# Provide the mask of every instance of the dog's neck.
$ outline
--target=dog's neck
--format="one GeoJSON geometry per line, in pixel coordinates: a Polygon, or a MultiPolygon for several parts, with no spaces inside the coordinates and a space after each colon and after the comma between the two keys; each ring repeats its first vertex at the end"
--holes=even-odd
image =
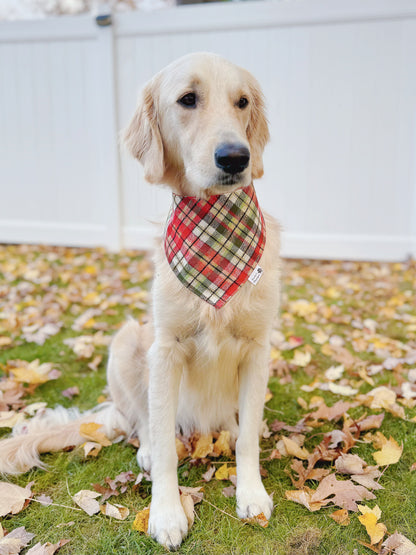
{"type": "Polygon", "coordinates": [[[254,270],[257,276],[261,275],[258,265],[265,246],[265,226],[263,216],[259,207],[253,184],[247,187],[226,194],[214,195],[205,200],[190,196],[173,195],[173,205],[166,225],[164,242],[166,256],[172,270],[183,285],[203,300],[220,309],[252,276],[254,270]]]}

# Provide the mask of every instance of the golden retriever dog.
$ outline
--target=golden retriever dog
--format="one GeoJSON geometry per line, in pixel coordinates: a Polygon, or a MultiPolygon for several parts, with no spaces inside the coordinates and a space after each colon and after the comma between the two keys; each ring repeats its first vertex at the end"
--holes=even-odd
{"type": "MultiPolygon", "coordinates": [[[[177,277],[167,257],[165,240],[160,241],[156,248],[154,280],[152,294],[152,324],[140,325],[131,319],[115,336],[111,345],[108,367],[108,382],[112,401],[83,416],[69,414],[63,409],[49,410],[14,432],[14,437],[0,442],[0,471],[11,473],[22,472],[35,465],[42,466],[38,453],[57,450],[85,441],[79,434],[79,421],[94,421],[102,423],[108,436],[115,437],[121,429],[139,436],[138,464],[145,469],[152,469],[152,498],[148,531],[159,543],[171,548],[179,546],[189,527],[179,497],[175,440],[176,430],[184,433],[229,430],[235,443],[237,471],[236,501],[238,517],[247,518],[262,513],[269,519],[272,511],[272,502],[262,483],[259,470],[259,439],[267,381],[272,323],[277,313],[280,293],[279,228],[274,219],[260,213],[266,237],[260,260],[262,278],[256,283],[246,279],[222,306],[214,305],[194,292],[177,277]]],[[[128,151],[143,164],[147,182],[170,186],[175,202],[211,203],[222,202],[224,208],[231,197],[252,189],[253,180],[263,175],[262,153],[269,136],[262,93],[257,82],[249,72],[213,54],[197,53],[183,57],[165,68],[145,85],[136,110],[124,136],[128,151]]]]}

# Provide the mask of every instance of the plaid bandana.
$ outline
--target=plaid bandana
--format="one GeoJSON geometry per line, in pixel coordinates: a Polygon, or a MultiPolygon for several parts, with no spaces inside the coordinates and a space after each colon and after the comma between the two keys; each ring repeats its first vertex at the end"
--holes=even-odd
{"type": "Polygon", "coordinates": [[[265,225],[253,185],[228,194],[211,196],[208,200],[173,195],[173,203],[166,227],[164,244],[166,256],[171,268],[182,284],[205,301],[217,308],[221,308],[251,276],[261,257],[265,246],[265,225]]]}

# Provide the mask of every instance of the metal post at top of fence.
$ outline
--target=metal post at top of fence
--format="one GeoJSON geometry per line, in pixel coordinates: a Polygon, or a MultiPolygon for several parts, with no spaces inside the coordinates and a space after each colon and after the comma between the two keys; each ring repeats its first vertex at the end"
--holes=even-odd
{"type": "Polygon", "coordinates": [[[100,176],[103,186],[102,191],[107,197],[108,201],[106,205],[108,209],[106,217],[107,227],[106,236],[103,241],[110,250],[119,250],[122,246],[122,232],[121,193],[120,166],[118,144],[118,129],[116,81],[113,20],[111,10],[107,4],[100,4],[94,17],[97,25],[97,66],[99,79],[97,83],[97,100],[99,107],[101,133],[100,138],[100,153],[101,167],[100,176]]]}

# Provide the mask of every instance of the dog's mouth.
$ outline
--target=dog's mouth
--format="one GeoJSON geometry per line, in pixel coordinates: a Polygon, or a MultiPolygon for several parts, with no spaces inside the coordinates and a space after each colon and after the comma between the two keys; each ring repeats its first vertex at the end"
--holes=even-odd
{"type": "Polygon", "coordinates": [[[238,173],[234,174],[227,174],[221,175],[217,182],[218,185],[223,186],[231,186],[241,182],[243,177],[241,173],[238,173]]]}

